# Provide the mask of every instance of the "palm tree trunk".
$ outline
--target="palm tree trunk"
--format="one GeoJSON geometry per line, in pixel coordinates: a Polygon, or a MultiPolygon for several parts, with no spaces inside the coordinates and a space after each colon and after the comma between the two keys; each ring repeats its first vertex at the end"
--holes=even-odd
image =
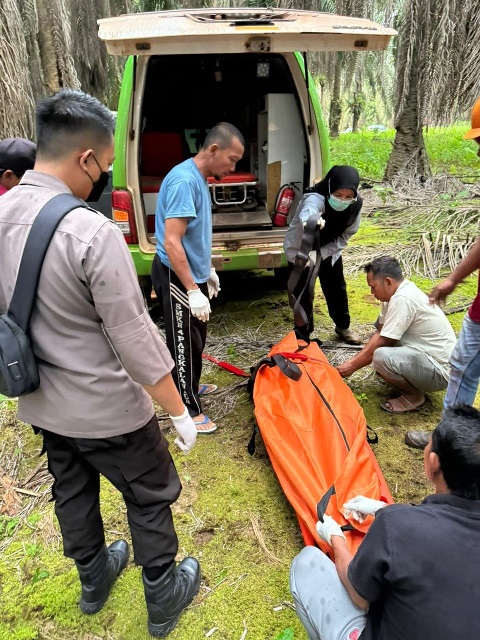
{"type": "Polygon", "coordinates": [[[331,137],[338,137],[339,133],[339,126],[342,112],[340,96],[341,88],[342,57],[342,52],[337,52],[335,56],[335,63],[334,80],[332,96],[330,104],[329,126],[331,137]]]}
{"type": "Polygon", "coordinates": [[[357,85],[356,89],[353,94],[352,108],[352,113],[353,117],[352,122],[352,131],[353,133],[357,132],[360,118],[363,109],[364,103],[364,99],[361,90],[361,86],[358,78],[356,84],[357,85]]]}
{"type": "Polygon", "coordinates": [[[422,120],[417,92],[418,73],[415,71],[411,74],[408,92],[404,101],[404,107],[396,119],[395,127],[396,133],[392,151],[388,161],[384,179],[391,180],[394,176],[407,171],[423,181],[431,174],[429,161],[425,146],[422,130],[422,120]]]}
{"type": "Polygon", "coordinates": [[[422,122],[428,97],[426,82],[429,70],[430,54],[426,47],[432,28],[432,5],[437,0],[406,0],[400,28],[400,41],[397,54],[396,69],[397,82],[395,127],[396,133],[392,152],[387,164],[385,179],[390,180],[400,173],[407,172],[423,181],[431,174],[429,162],[425,147],[422,131],[422,122]]]}
{"type": "Polygon", "coordinates": [[[59,90],[60,87],[59,82],[55,48],[53,41],[53,36],[51,26],[51,22],[47,2],[38,0],[37,4],[39,32],[38,33],[38,41],[40,56],[42,64],[44,84],[46,93],[51,94],[59,90]]]}
{"type": "Polygon", "coordinates": [[[1,0],[0,5],[0,139],[10,137],[32,137],[34,130],[34,98],[30,73],[27,44],[21,14],[16,0],[1,0]]]}

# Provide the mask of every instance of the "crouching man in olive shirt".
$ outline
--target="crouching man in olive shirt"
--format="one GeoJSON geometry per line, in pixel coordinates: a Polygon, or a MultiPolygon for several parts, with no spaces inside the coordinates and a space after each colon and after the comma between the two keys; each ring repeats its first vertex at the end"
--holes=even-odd
{"type": "MultiPolygon", "coordinates": [[[[79,605],[83,613],[92,614],[103,608],[116,577],[129,561],[128,543],[121,539],[106,547],[99,500],[100,474],[106,477],[121,493],[126,505],[133,546],[135,563],[143,567],[143,580],[148,612],[148,627],[151,634],[164,637],[173,629],[183,609],[191,602],[200,585],[200,567],[194,557],[175,564],[178,544],[170,506],[178,497],[182,488],[166,440],[159,429],[152,398],[168,412],[179,435],[176,443],[186,452],[194,445],[197,432],[171,377],[173,361],[145,307],[129,251],[119,228],[109,219],[80,203],[60,221],[49,246],[41,273],[29,332],[39,371],[40,385],[37,391],[19,398],[18,417],[41,431],[54,484],[55,511],[61,528],[65,556],[75,560],[82,587],[79,605]]],[[[2,196],[0,220],[0,314],[5,312],[10,302],[27,237],[40,210],[54,195],[72,193],[83,200],[97,201],[108,180],[108,170],[114,159],[114,117],[98,100],[79,91],[64,90],[41,102],[37,108],[37,154],[34,169],[25,173],[19,185],[2,196]]]]}
{"type": "Polygon", "coordinates": [[[480,435],[480,413],[466,404],[447,410],[433,433],[424,453],[425,474],[436,490],[419,505],[389,505],[360,496],[345,503],[346,515],[360,521],[377,514],[354,558],[349,552],[340,526],[328,515],[317,526],[318,535],[332,546],[335,564],[316,547],[305,547],[292,563],[290,580],[297,612],[311,640],[477,640],[480,636],[480,435]]]}

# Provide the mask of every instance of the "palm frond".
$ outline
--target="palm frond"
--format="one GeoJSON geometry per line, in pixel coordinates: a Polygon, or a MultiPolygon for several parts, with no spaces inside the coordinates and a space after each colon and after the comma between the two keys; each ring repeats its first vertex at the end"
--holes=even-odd
{"type": "Polygon", "coordinates": [[[34,100],[31,82],[26,45],[26,40],[23,33],[23,20],[15,0],[4,0],[0,5],[0,138],[17,136],[31,138],[34,134],[33,108],[34,100]]]}

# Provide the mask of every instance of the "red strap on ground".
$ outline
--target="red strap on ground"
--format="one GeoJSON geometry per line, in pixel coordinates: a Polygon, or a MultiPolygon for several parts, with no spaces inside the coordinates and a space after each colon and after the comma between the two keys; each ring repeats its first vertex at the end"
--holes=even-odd
{"type": "Polygon", "coordinates": [[[218,359],[203,353],[202,356],[203,358],[212,362],[229,372],[235,375],[248,378],[250,377],[250,374],[235,366],[227,362],[218,359]]]}
{"type": "Polygon", "coordinates": [[[279,352],[278,355],[280,355],[286,358],[286,359],[295,360],[306,361],[308,360],[312,362],[318,362],[322,364],[326,363],[322,360],[300,353],[296,352],[292,353],[288,352],[279,352]]]}
{"type": "Polygon", "coordinates": [[[311,359],[307,355],[299,353],[281,352],[275,355],[280,355],[287,359],[292,360],[298,360],[305,361],[311,359]]]}

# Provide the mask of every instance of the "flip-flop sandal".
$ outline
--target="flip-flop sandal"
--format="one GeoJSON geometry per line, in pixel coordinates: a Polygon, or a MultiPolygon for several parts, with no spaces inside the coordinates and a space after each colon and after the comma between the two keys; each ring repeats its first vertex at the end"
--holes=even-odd
{"type": "Polygon", "coordinates": [[[392,400],[396,400],[399,398],[395,398],[379,405],[384,410],[390,413],[395,414],[410,412],[415,411],[419,409],[425,404],[425,400],[421,403],[418,405],[414,406],[410,406],[410,407],[397,410],[395,410],[391,408],[391,404],[392,400]]]}
{"type": "Polygon", "coordinates": [[[204,396],[214,392],[218,387],[217,385],[213,384],[200,384],[199,387],[198,395],[200,396],[204,396]]]}
{"type": "MultiPolygon", "coordinates": [[[[208,434],[212,433],[218,429],[216,428],[218,428],[216,424],[212,422],[212,426],[208,429],[198,429],[197,427],[197,435],[200,434],[208,434]]],[[[204,420],[200,421],[195,421],[195,419],[194,418],[194,423],[196,427],[207,424],[212,421],[210,419],[206,414],[204,420]]]]}

